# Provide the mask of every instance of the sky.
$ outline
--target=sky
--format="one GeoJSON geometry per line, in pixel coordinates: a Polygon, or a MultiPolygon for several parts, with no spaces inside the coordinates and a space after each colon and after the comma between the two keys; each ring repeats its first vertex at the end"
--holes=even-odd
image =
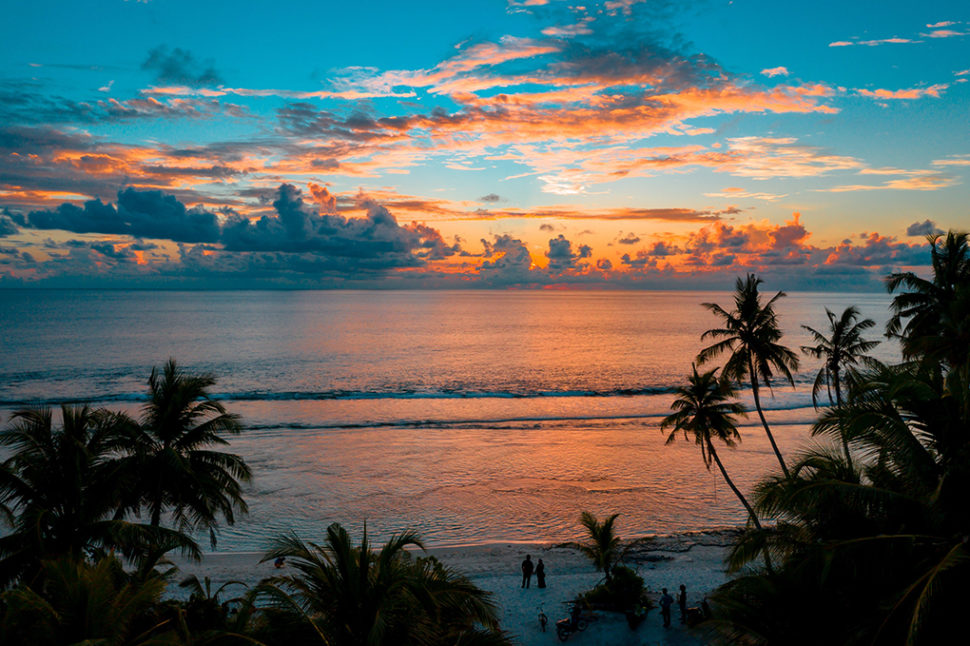
{"type": "Polygon", "coordinates": [[[889,271],[926,271],[929,234],[970,225],[970,3],[954,2],[701,2],[513,0],[393,2],[113,0],[7,1],[0,49],[0,287],[729,289],[738,275],[755,271],[774,289],[876,291],[889,271]]]}

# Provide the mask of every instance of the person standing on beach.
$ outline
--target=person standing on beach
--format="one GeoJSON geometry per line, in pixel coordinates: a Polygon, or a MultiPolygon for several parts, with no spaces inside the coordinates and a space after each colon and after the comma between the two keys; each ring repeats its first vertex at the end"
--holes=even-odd
{"type": "Polygon", "coordinates": [[[671,607],[674,601],[673,597],[670,596],[667,589],[663,587],[660,601],[661,611],[661,615],[663,619],[663,625],[666,629],[670,627],[671,617],[671,607]]]}
{"type": "Polygon", "coordinates": [[[534,567],[530,555],[527,555],[521,566],[523,576],[521,588],[529,588],[534,567]]]}
{"type": "Polygon", "coordinates": [[[680,584],[680,591],[677,599],[680,610],[680,623],[685,624],[687,620],[687,594],[685,584],[680,584]]]}
{"type": "Polygon", "coordinates": [[[542,559],[540,558],[537,564],[535,569],[535,573],[537,581],[537,588],[546,588],[545,579],[545,569],[544,564],[542,559]]]}

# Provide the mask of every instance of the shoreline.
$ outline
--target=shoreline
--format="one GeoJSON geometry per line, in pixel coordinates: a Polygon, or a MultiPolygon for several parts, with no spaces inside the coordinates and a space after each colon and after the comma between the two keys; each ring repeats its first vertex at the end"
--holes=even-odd
{"type": "MultiPolygon", "coordinates": [[[[634,554],[655,551],[670,551],[677,552],[688,551],[694,546],[723,547],[729,545],[732,538],[742,531],[742,527],[724,527],[672,533],[636,535],[629,539],[623,538],[624,542],[653,540],[657,542],[648,546],[640,546],[630,552],[634,554]],[[713,537],[710,542],[691,541],[692,537],[713,537]],[[687,547],[679,547],[685,543],[687,547]]],[[[555,548],[559,543],[538,541],[497,540],[484,542],[450,543],[427,546],[422,550],[429,554],[454,550],[470,550],[485,549],[500,546],[519,546],[524,548],[541,549],[555,548]]],[[[203,558],[212,557],[218,559],[244,555],[249,556],[260,556],[265,552],[256,550],[240,550],[238,551],[221,551],[203,552],[203,558]]],[[[422,551],[419,548],[408,548],[412,550],[422,551]]]]}
{"type": "MultiPolygon", "coordinates": [[[[432,547],[419,554],[437,557],[442,563],[459,571],[491,595],[498,608],[502,627],[522,646],[556,643],[555,621],[566,616],[566,604],[577,595],[593,587],[602,577],[578,551],[552,544],[500,542],[480,545],[432,547]],[[519,565],[526,553],[546,563],[547,587],[522,589],[519,565]],[[537,616],[540,605],[550,619],[546,632],[540,632],[537,616]]],[[[643,577],[651,599],[657,601],[664,586],[674,593],[682,583],[687,586],[689,607],[699,605],[705,596],[729,580],[724,563],[727,547],[739,529],[717,529],[647,537],[653,540],[630,551],[625,562],[643,577]]],[[[678,612],[675,605],[671,629],[663,629],[658,608],[650,609],[645,621],[635,631],[629,628],[623,615],[618,613],[598,612],[599,618],[580,636],[572,636],[582,643],[591,644],[698,646],[704,643],[700,635],[691,632],[678,622],[678,612]]],[[[210,578],[214,589],[231,580],[253,585],[263,578],[287,572],[287,567],[277,570],[271,562],[259,563],[263,552],[215,552],[206,554],[200,564],[178,556],[170,559],[180,569],[167,593],[172,596],[185,596],[176,583],[191,575],[210,578]]],[[[239,589],[229,588],[228,597],[238,594],[239,589]]]]}

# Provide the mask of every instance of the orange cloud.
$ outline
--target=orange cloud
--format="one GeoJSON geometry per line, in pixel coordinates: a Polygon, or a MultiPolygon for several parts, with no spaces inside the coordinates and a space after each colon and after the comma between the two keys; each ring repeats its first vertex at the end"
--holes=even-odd
{"type": "Polygon", "coordinates": [[[949,84],[936,84],[923,88],[916,88],[896,90],[878,89],[874,90],[860,89],[856,90],[857,94],[864,97],[887,100],[916,100],[928,96],[936,98],[940,98],[940,93],[948,88],[949,84]]]}

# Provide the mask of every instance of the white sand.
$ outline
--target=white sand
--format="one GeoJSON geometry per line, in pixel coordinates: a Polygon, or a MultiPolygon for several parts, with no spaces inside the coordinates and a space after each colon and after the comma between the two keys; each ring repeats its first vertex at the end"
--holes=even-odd
{"type": "MultiPolygon", "coordinates": [[[[574,550],[531,544],[503,544],[430,549],[428,553],[465,574],[483,589],[493,593],[500,610],[501,625],[523,646],[558,643],[554,622],[567,616],[567,602],[596,584],[601,578],[588,561],[574,550]],[[531,554],[533,562],[542,557],[546,567],[546,589],[537,589],[534,576],[531,588],[522,590],[520,564],[526,554],[531,554]],[[550,620],[546,632],[541,632],[537,616],[541,604],[550,620]]],[[[687,586],[689,607],[699,605],[704,596],[728,579],[723,561],[729,533],[713,532],[659,538],[649,547],[635,551],[627,561],[643,578],[656,604],[662,587],[667,587],[674,598],[681,583],[687,586]]],[[[584,632],[571,635],[568,643],[623,645],[697,645],[703,642],[679,622],[679,609],[674,604],[672,628],[663,628],[658,606],[650,610],[645,621],[632,631],[621,613],[597,612],[599,618],[584,632]]],[[[207,555],[202,564],[175,559],[180,569],[179,578],[193,574],[210,577],[214,588],[229,580],[238,580],[251,585],[265,577],[280,574],[270,562],[259,564],[261,553],[222,553],[207,555]]],[[[170,593],[178,594],[174,585],[170,593]]]]}

